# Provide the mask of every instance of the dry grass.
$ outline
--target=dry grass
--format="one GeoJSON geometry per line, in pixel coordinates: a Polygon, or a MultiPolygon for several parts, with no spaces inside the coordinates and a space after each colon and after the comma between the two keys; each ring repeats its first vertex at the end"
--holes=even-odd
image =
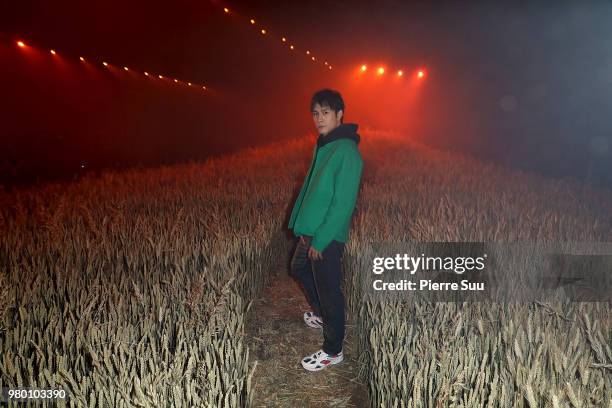
{"type": "Polygon", "coordinates": [[[287,305],[271,323],[246,320],[249,305],[266,308],[255,301],[274,275],[279,260],[291,251],[284,228],[291,202],[306,171],[313,144],[305,140],[253,150],[203,163],[113,174],[68,185],[53,184],[38,190],[0,195],[0,318],[4,315],[0,339],[0,387],[52,387],[66,389],[72,397],[70,406],[128,407],[137,406],[247,406],[251,400],[259,406],[299,406],[300,400],[314,406],[365,406],[350,387],[361,382],[367,385],[369,406],[466,407],[607,406],[612,390],[611,318],[608,304],[556,302],[509,305],[371,302],[364,298],[361,274],[369,268],[368,244],[382,240],[515,242],[520,241],[611,241],[612,194],[557,180],[505,170],[451,154],[430,151],[384,135],[365,134],[361,147],[365,159],[364,178],[347,250],[345,283],[351,326],[347,348],[350,360],[320,376],[302,372],[298,360],[318,345],[318,338],[301,338],[299,293],[283,298],[287,305]],[[319,393],[306,400],[305,391],[310,384],[324,390],[331,383],[341,387],[331,400],[319,393]]]}
{"type": "MultiPolygon", "coordinates": [[[[460,407],[608,406],[612,397],[612,322],[609,303],[572,303],[562,298],[546,303],[519,304],[404,302],[382,302],[364,301],[363,274],[369,274],[373,254],[368,252],[369,243],[383,241],[562,242],[587,241],[612,242],[612,193],[608,190],[597,191],[568,180],[551,180],[532,174],[515,173],[446,153],[417,149],[396,139],[365,145],[367,169],[349,246],[347,289],[352,313],[357,315],[362,367],[361,378],[369,382],[370,402],[373,407],[460,407]]],[[[525,271],[513,269],[518,281],[525,271]]]]}

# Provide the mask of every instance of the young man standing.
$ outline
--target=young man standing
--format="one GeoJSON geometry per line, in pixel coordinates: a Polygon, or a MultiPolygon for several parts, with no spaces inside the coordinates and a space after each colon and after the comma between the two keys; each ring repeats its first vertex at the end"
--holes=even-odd
{"type": "Polygon", "coordinates": [[[324,89],[314,94],[310,106],[315,125],[319,133],[310,168],[290,216],[289,227],[299,239],[291,263],[291,273],[301,284],[312,309],[304,314],[304,321],[310,327],[323,329],[324,344],[320,350],[302,359],[302,366],[308,371],[318,371],[343,361],[342,347],[345,333],[345,301],[341,288],[343,251],[349,236],[349,230],[359,188],[363,165],[362,157],[357,147],[361,137],[356,133],[358,124],[343,124],[345,105],[339,92],[328,89],[324,89]]]}

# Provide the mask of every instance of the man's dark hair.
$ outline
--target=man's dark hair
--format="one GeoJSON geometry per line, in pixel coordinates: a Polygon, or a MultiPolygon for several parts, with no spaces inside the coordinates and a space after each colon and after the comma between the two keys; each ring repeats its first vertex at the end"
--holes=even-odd
{"type": "Polygon", "coordinates": [[[334,90],[330,89],[323,89],[316,92],[311,99],[310,110],[312,112],[316,104],[320,104],[321,107],[327,106],[337,114],[341,109],[343,111],[343,115],[341,119],[341,123],[343,123],[344,116],[345,110],[345,106],[344,102],[340,93],[334,90]]]}

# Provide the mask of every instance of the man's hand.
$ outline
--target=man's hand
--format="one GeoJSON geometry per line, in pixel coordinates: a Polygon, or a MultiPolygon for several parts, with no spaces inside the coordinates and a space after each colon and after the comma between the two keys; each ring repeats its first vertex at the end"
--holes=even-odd
{"type": "Polygon", "coordinates": [[[318,251],[311,246],[309,249],[308,255],[311,260],[323,260],[322,253],[318,251]]]}

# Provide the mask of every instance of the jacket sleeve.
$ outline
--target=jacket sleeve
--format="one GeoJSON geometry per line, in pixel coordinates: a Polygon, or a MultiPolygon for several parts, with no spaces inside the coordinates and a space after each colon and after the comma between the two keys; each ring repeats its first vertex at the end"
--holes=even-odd
{"type": "Polygon", "coordinates": [[[315,231],[311,246],[318,251],[321,252],[330,244],[336,234],[344,225],[350,221],[356,203],[363,166],[363,162],[357,150],[349,150],[344,155],[335,178],[332,200],[322,223],[315,231]]]}
{"type": "Polygon", "coordinates": [[[290,217],[288,225],[288,229],[293,229],[298,209],[303,199],[308,181],[312,170],[312,166],[316,156],[316,146],[313,152],[313,156],[311,162],[310,169],[307,173],[299,193],[297,198],[294,204],[290,217]]]}

